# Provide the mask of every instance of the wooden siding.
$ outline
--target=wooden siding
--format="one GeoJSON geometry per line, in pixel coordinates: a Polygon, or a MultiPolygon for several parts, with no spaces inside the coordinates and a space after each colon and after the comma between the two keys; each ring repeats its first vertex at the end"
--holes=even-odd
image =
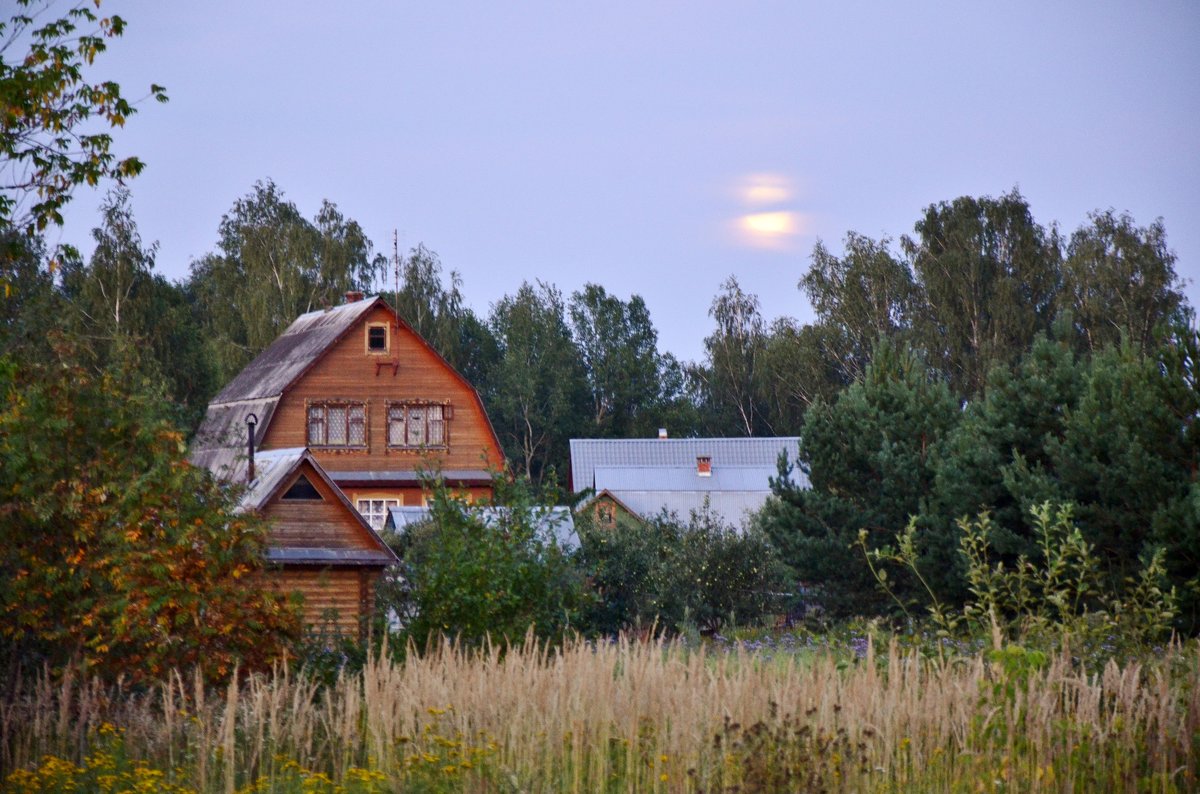
{"type": "Polygon", "coordinates": [[[361,526],[358,519],[306,461],[291,479],[281,487],[279,494],[266,505],[262,512],[271,527],[268,545],[283,548],[376,549],[376,544],[361,526]],[[300,475],[306,476],[322,497],[322,501],[308,500],[282,500],[282,496],[300,475]]]}
{"type": "Polygon", "coordinates": [[[341,400],[364,401],[367,405],[367,450],[314,448],[310,450],[324,468],[333,471],[412,471],[427,467],[448,470],[499,468],[504,460],[474,390],[452,372],[446,363],[409,330],[392,323],[389,329],[389,349],[386,355],[367,351],[365,330],[372,324],[391,322],[393,314],[381,304],[365,316],[282,396],[262,444],[263,449],[307,446],[307,405],[308,401],[341,400]],[[448,449],[423,451],[387,449],[387,405],[388,401],[424,400],[452,405],[453,418],[447,422],[449,441],[448,449]],[[393,372],[392,361],[399,367],[393,372]]]}
{"type": "MultiPolygon", "coordinates": [[[[356,506],[359,499],[398,499],[403,506],[424,506],[427,495],[419,488],[406,489],[402,488],[349,488],[342,489],[351,503],[356,506]]],[[[453,495],[463,497],[470,503],[485,501],[490,498],[492,493],[490,487],[477,486],[466,488],[454,488],[450,490],[453,495]]]]}
{"type": "Polygon", "coordinates": [[[306,626],[315,631],[327,631],[350,637],[362,635],[366,622],[374,610],[374,593],[379,574],[377,570],[340,568],[319,569],[298,567],[288,567],[267,574],[272,586],[286,593],[299,593],[303,599],[302,615],[306,626]]]}

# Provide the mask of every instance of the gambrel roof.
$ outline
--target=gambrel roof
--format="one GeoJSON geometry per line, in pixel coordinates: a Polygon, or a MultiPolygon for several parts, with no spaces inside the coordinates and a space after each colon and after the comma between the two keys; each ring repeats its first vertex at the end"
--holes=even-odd
{"type": "Polygon", "coordinates": [[[257,419],[254,446],[261,445],[282,396],[307,373],[342,339],[360,324],[368,314],[378,306],[384,306],[398,327],[402,327],[437,357],[447,371],[470,389],[491,433],[495,437],[481,400],[475,388],[401,318],[381,296],[374,296],[301,315],[270,345],[257,356],[214,397],[191,444],[190,459],[193,464],[207,468],[220,478],[229,478],[245,455],[247,430],[246,420],[253,413],[257,419]]]}

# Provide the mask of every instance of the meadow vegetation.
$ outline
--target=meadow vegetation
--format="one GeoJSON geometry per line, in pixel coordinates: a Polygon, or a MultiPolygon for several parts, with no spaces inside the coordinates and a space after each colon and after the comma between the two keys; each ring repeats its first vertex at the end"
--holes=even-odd
{"type": "Polygon", "coordinates": [[[1065,652],[1052,656],[1008,645],[998,653],[941,660],[892,638],[881,648],[870,635],[861,656],[828,650],[763,656],[740,649],[689,648],[677,643],[573,640],[553,649],[530,638],[521,646],[466,648],[447,642],[397,661],[373,656],[359,673],[345,673],[327,685],[288,667],[235,680],[222,690],[208,689],[201,679],[174,674],[156,686],[132,688],[67,677],[34,681],[0,712],[0,759],[7,791],[346,792],[424,791],[1194,791],[1200,734],[1200,653],[1195,645],[1170,644],[1148,661],[1108,662],[1098,673],[1087,672],[1065,652]]]}

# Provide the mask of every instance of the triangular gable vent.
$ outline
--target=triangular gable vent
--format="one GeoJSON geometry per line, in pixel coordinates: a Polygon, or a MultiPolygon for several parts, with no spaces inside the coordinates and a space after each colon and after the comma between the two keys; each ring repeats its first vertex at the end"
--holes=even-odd
{"type": "Polygon", "coordinates": [[[323,497],[303,473],[282,496],[281,500],[312,500],[323,501],[323,497]]]}

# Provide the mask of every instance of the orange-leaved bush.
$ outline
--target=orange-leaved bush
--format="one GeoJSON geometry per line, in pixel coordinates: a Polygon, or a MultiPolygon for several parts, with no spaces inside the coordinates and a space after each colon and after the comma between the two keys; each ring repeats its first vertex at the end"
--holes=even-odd
{"type": "Polygon", "coordinates": [[[71,347],[60,344],[50,362],[20,364],[0,358],[0,651],[10,665],[47,663],[56,668],[77,661],[94,673],[138,679],[159,677],[171,669],[198,666],[210,680],[221,680],[237,668],[260,668],[270,663],[299,629],[296,608],[283,596],[265,588],[262,574],[265,527],[257,518],[235,512],[236,494],[187,462],[183,437],[166,418],[163,400],[148,388],[138,391],[126,367],[95,374],[79,364],[71,347]]]}

